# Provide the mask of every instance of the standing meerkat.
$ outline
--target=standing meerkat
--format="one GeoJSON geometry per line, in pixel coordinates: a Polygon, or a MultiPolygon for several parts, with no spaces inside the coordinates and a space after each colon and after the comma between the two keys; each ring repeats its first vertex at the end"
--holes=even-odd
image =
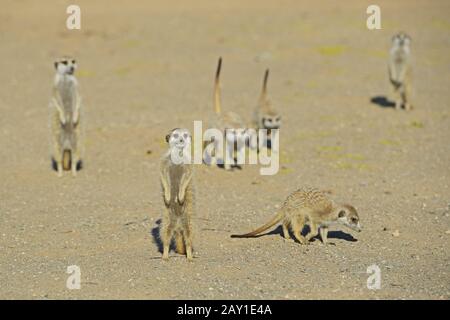
{"type": "Polygon", "coordinates": [[[191,135],[187,129],[177,129],[172,130],[166,137],[166,141],[169,145],[169,149],[164,155],[161,162],[160,174],[165,210],[163,217],[161,232],[161,237],[163,245],[163,252],[162,259],[167,260],[169,256],[169,249],[172,238],[175,234],[176,251],[181,254],[186,254],[188,261],[193,261],[192,244],[192,236],[191,217],[193,213],[194,199],[192,178],[193,172],[193,166],[191,162],[191,135]]]}
{"type": "Polygon", "coordinates": [[[73,176],[76,176],[78,163],[81,159],[81,143],[80,139],[81,135],[81,98],[78,89],[78,82],[74,75],[77,65],[75,60],[69,57],[64,57],[54,62],[56,71],[50,104],[51,114],[51,122],[53,149],[53,159],[55,162],[58,175],[60,178],[64,170],[71,170],[73,176]]]}
{"type": "Polygon", "coordinates": [[[291,228],[296,239],[302,244],[308,244],[310,239],[316,236],[319,232],[323,243],[327,244],[328,227],[334,224],[340,224],[359,232],[361,228],[357,211],[353,206],[346,204],[337,204],[328,197],[325,192],[314,188],[301,188],[289,195],[278,212],[268,223],[249,233],[240,235],[232,235],[233,238],[239,238],[254,237],[267,230],[280,222],[282,223],[283,233],[285,239],[290,239],[289,228],[291,228]],[[303,237],[301,231],[306,223],[309,223],[310,233],[303,237]]]}
{"type": "Polygon", "coordinates": [[[392,85],[393,92],[395,99],[395,106],[397,110],[403,107],[407,110],[411,110],[412,106],[410,100],[412,91],[411,82],[412,78],[411,53],[410,45],[411,39],[407,34],[401,32],[392,38],[392,44],[389,57],[389,78],[392,85]]]}
{"type": "MultiPolygon", "coordinates": [[[[224,140],[226,143],[225,153],[224,166],[225,170],[230,170],[235,162],[235,152],[240,152],[242,147],[245,147],[246,137],[246,129],[244,123],[238,114],[230,111],[222,112],[221,101],[220,77],[222,62],[222,58],[219,59],[216,71],[214,87],[214,108],[215,114],[214,127],[223,133],[224,140]]],[[[215,151],[217,155],[218,144],[215,142],[215,151]]],[[[212,155],[208,154],[209,158],[212,159],[212,155]]],[[[207,153],[210,150],[206,149],[207,153]]]]}
{"type": "Polygon", "coordinates": [[[280,115],[273,106],[271,102],[268,98],[267,89],[267,85],[269,74],[269,68],[265,72],[261,94],[256,108],[254,114],[253,120],[253,124],[256,130],[263,129],[267,129],[267,135],[264,140],[259,142],[258,147],[267,146],[269,149],[271,146],[271,131],[275,129],[279,129],[281,126],[281,117],[280,115]]]}

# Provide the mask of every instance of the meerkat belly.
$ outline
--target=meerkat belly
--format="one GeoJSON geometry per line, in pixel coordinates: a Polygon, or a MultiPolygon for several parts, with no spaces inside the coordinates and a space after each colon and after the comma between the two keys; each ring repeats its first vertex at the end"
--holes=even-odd
{"type": "Polygon", "coordinates": [[[76,98],[76,88],[73,82],[71,81],[66,81],[68,80],[62,82],[59,86],[59,93],[61,97],[64,110],[64,113],[68,122],[71,122],[73,118],[73,113],[75,108],[76,98]]]}
{"type": "Polygon", "coordinates": [[[184,204],[179,204],[178,199],[179,192],[180,190],[180,177],[183,175],[184,167],[183,165],[174,165],[170,167],[171,190],[171,208],[173,209],[173,213],[178,216],[182,215],[184,211],[184,204]]]}
{"type": "Polygon", "coordinates": [[[66,123],[68,124],[62,125],[61,131],[60,142],[64,149],[70,150],[76,147],[76,142],[75,131],[73,127],[72,123],[66,123]]]}

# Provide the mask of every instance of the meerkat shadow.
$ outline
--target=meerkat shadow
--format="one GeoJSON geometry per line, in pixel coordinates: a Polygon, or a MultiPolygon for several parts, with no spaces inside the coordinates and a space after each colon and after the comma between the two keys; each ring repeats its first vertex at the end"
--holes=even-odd
{"type": "Polygon", "coordinates": [[[379,107],[386,108],[395,108],[395,103],[384,96],[376,96],[371,98],[370,102],[379,106],[379,107]]]}
{"type": "MultiPolygon", "coordinates": [[[[156,222],[156,226],[152,228],[151,233],[152,238],[153,236],[153,241],[156,245],[158,249],[158,252],[162,254],[163,252],[163,244],[161,239],[161,235],[162,219],[158,219],[156,222]]],[[[175,250],[175,245],[173,241],[172,239],[169,250],[175,250]]]]}
{"type": "Polygon", "coordinates": [[[329,231],[328,235],[328,239],[339,239],[352,242],[357,242],[358,240],[351,235],[342,231],[329,231]]]}
{"type": "MultiPolygon", "coordinates": [[[[53,171],[57,171],[57,164],[54,158],[52,156],[51,161],[51,167],[53,171]]],[[[83,161],[81,160],[79,160],[77,164],[77,166],[76,170],[79,171],[83,169],[83,161]]]]}
{"type": "Polygon", "coordinates": [[[158,248],[158,250],[161,254],[163,251],[163,244],[161,240],[160,233],[161,235],[161,228],[162,220],[160,219],[159,218],[156,222],[156,226],[152,228],[151,232],[152,238],[153,236],[153,241],[156,245],[158,248]]]}
{"type": "MultiPolygon", "coordinates": [[[[338,239],[353,242],[359,241],[351,235],[342,231],[329,231],[328,234],[328,239],[338,239]]],[[[258,235],[254,237],[259,237],[267,235],[279,235],[282,237],[284,237],[281,225],[267,233],[263,233],[259,235],[258,235]]],[[[306,225],[301,232],[302,236],[306,236],[310,231],[310,229],[308,225],[306,225]]],[[[311,239],[312,242],[317,241],[321,241],[320,235],[319,234],[317,235],[311,239]]],[[[290,235],[292,239],[295,239],[292,234],[290,230],[289,231],[290,235]]]]}

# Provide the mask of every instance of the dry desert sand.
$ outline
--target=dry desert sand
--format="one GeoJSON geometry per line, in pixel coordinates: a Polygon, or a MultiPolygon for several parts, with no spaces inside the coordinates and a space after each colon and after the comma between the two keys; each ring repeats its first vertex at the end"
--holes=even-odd
{"type": "Polygon", "coordinates": [[[2,0],[0,9],[0,298],[9,299],[339,299],[448,299],[450,295],[450,169],[450,90],[450,3],[446,1],[378,1],[382,11],[382,30],[369,31],[366,27],[368,1],[205,1],[77,1],[82,11],[82,29],[69,31],[65,27],[67,1],[2,0]],[[164,136],[173,127],[193,128],[193,120],[207,120],[212,113],[212,81],[218,56],[224,59],[222,74],[223,108],[240,112],[248,122],[257,101],[264,69],[271,68],[269,87],[271,98],[282,114],[280,172],[275,176],[261,176],[257,165],[230,172],[205,166],[196,166],[195,260],[192,264],[173,252],[167,264],[161,261],[157,243],[158,224],[163,208],[158,169],[160,156],[165,150],[164,136]],[[317,239],[309,246],[283,241],[280,227],[257,239],[230,239],[232,233],[245,232],[267,221],[290,192],[305,185],[332,190],[332,197],[357,206],[364,229],[361,233],[338,228],[328,235],[336,245],[324,246],[317,239]],[[48,104],[53,76],[53,59],[66,53],[75,56],[79,63],[78,77],[84,99],[86,148],[84,167],[75,179],[68,174],[59,180],[50,167],[49,150],[48,104]],[[391,36],[402,29],[413,38],[415,109],[409,113],[371,102],[388,95],[387,60],[391,36]],[[81,290],[66,289],[67,268],[70,264],[81,267],[81,290]],[[366,268],[376,263],[381,269],[381,290],[368,290],[366,268]]]}

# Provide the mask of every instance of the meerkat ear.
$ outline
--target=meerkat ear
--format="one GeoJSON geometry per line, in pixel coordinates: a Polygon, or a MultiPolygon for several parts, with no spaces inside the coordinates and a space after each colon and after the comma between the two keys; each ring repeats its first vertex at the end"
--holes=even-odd
{"type": "Polygon", "coordinates": [[[170,134],[167,134],[165,138],[166,142],[168,143],[170,139],[170,134]]]}
{"type": "Polygon", "coordinates": [[[344,217],[346,214],[345,210],[341,210],[340,212],[339,210],[338,217],[340,218],[344,217]]]}
{"type": "Polygon", "coordinates": [[[54,66],[56,70],[58,67],[58,62],[54,62],[54,66]]]}

